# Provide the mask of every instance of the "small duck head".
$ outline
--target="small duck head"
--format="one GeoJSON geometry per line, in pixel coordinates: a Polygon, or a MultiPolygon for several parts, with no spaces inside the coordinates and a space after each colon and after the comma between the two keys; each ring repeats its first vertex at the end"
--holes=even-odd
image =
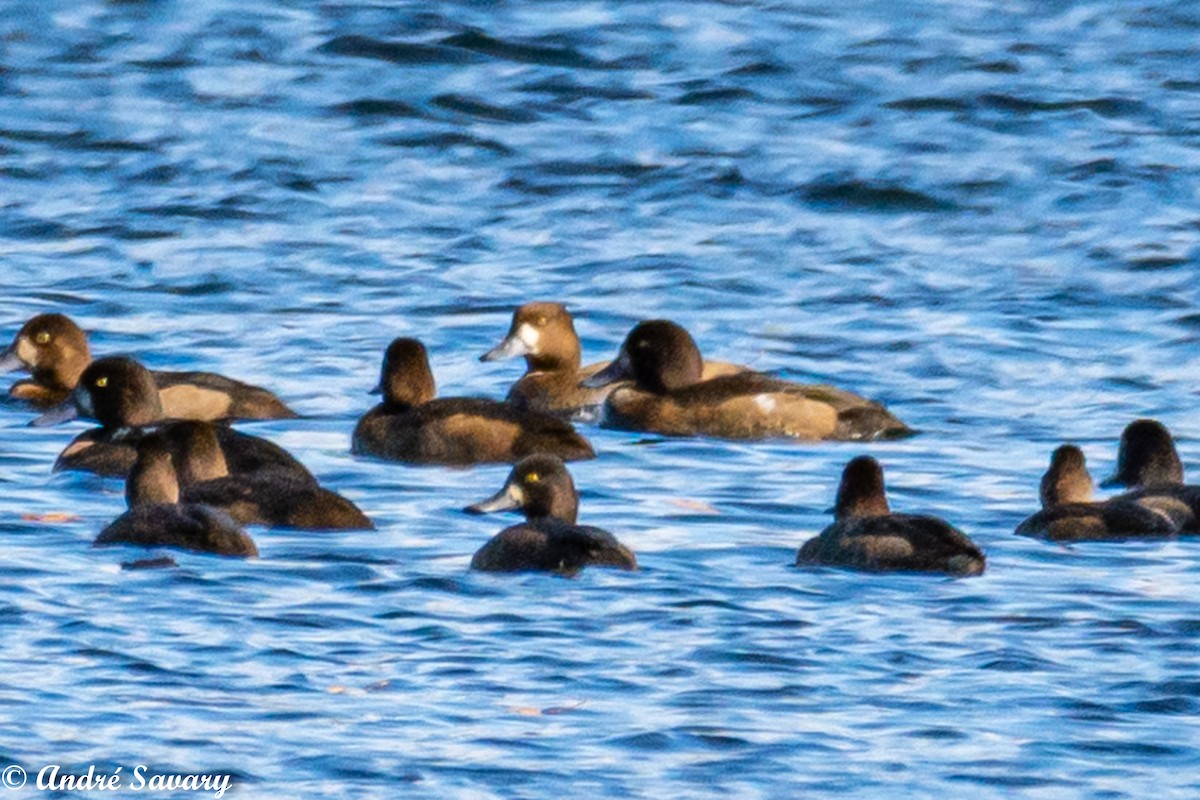
{"type": "Polygon", "coordinates": [[[699,382],[703,372],[703,360],[699,349],[691,336],[684,328],[673,322],[665,320],[651,320],[638,323],[626,337],[616,359],[601,371],[582,382],[584,387],[597,388],[621,380],[633,379],[638,388],[656,394],[667,394],[699,382]]]}
{"type": "Polygon", "coordinates": [[[408,408],[427,402],[436,396],[436,386],[429,362],[427,350],[421,342],[415,339],[402,337],[393,340],[385,351],[379,383],[372,393],[382,393],[385,405],[394,408],[408,408]]]}
{"type": "Polygon", "coordinates": [[[574,524],[577,518],[578,506],[578,495],[570,474],[561,459],[554,455],[536,454],[522,459],[512,469],[504,485],[498,493],[488,499],[467,507],[465,512],[480,514],[504,510],[521,510],[528,520],[550,517],[574,524]]]}
{"type": "Polygon", "coordinates": [[[531,302],[518,307],[514,312],[508,335],[495,347],[480,357],[481,361],[492,361],[519,356],[523,356],[530,371],[544,371],[570,369],[578,369],[581,363],[581,346],[573,324],[572,316],[562,304],[551,302],[531,302]]]}
{"type": "Polygon", "coordinates": [[[1178,484],[1183,483],[1183,467],[1171,435],[1165,426],[1153,419],[1138,419],[1126,426],[1120,438],[1116,472],[1102,483],[1102,487],[1125,486],[1132,488],[1178,484]]]}
{"type": "Polygon", "coordinates": [[[834,512],[837,519],[888,515],[890,511],[886,496],[882,467],[873,457],[864,455],[852,459],[844,468],[838,490],[834,512]]]}

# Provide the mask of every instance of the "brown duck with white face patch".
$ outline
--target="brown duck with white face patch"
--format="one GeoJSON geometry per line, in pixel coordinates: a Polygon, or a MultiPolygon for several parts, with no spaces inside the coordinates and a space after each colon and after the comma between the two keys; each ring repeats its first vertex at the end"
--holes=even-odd
{"type": "MultiPolygon", "coordinates": [[[[582,387],[581,382],[607,366],[608,361],[582,367],[580,341],[575,330],[572,316],[562,304],[551,302],[531,302],[518,307],[514,312],[509,332],[501,343],[480,357],[480,361],[492,361],[520,356],[526,360],[527,371],[510,389],[506,399],[517,407],[567,417],[589,418],[596,415],[615,384],[594,388],[582,387]]],[[[704,361],[702,368],[703,379],[747,371],[745,367],[719,361],[704,361]]]]}
{"type": "Polygon", "coordinates": [[[389,345],[383,361],[379,389],[385,399],[360,419],[353,434],[352,452],[415,464],[469,465],[478,463],[513,462],[531,453],[548,452],[567,460],[590,459],[595,455],[589,443],[567,423],[549,415],[482,398],[435,398],[435,384],[424,346],[416,339],[398,338],[389,345]]]}
{"type": "Polygon", "coordinates": [[[633,386],[616,387],[606,400],[603,424],[610,427],[679,436],[699,435],[730,439],[794,438],[812,440],[891,439],[910,435],[914,432],[879,404],[833,386],[796,384],[758,373],[745,373],[703,380],[701,353],[690,335],[681,326],[663,319],[641,322],[627,336],[615,361],[608,367],[583,382],[585,386],[601,386],[613,381],[633,379],[633,386]]]}
{"type": "Polygon", "coordinates": [[[967,576],[981,574],[985,568],[985,555],[967,536],[943,520],[930,516],[892,513],[886,497],[882,470],[875,458],[860,456],[850,461],[844,470],[837,494],[835,522],[800,547],[796,565],[833,565],[868,571],[901,571],[928,572],[967,576]]]}
{"type": "MultiPolygon", "coordinates": [[[[36,408],[49,408],[66,401],[92,359],[86,335],[71,319],[61,314],[40,314],[31,319],[24,325],[0,360],[0,373],[25,368],[31,371],[32,379],[19,381],[10,388],[11,397],[30,402],[36,408]]],[[[151,373],[159,392],[164,414],[167,418],[211,420],[295,418],[296,414],[268,390],[212,373],[156,371],[151,373]]]]}
{"type": "Polygon", "coordinates": [[[497,534],[473,556],[471,569],[496,572],[543,571],[572,574],[587,566],[609,566],[624,569],[637,569],[635,555],[606,531],[595,527],[577,525],[578,495],[570,475],[560,458],[549,455],[535,455],[524,459],[514,466],[503,488],[493,497],[464,509],[470,513],[486,513],[505,510],[520,510],[526,517],[526,522],[506,528],[497,534]]]}
{"type": "Polygon", "coordinates": [[[1093,499],[1093,482],[1087,469],[1084,455],[1078,447],[1067,444],[1055,449],[1040,485],[1041,510],[1020,523],[1015,530],[1017,534],[1057,541],[1115,540],[1122,539],[1168,537],[1178,534],[1178,526],[1169,515],[1131,500],[1114,499],[1097,503],[1093,499]]]}

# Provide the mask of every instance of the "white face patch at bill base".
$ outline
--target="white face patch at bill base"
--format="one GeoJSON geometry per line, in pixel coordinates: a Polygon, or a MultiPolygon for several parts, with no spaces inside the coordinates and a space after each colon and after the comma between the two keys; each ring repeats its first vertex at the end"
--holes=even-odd
{"type": "Polygon", "coordinates": [[[759,394],[754,397],[755,402],[764,413],[772,413],[777,407],[777,402],[773,396],[769,394],[759,394]]]}
{"type": "Polygon", "coordinates": [[[516,336],[531,352],[535,352],[540,338],[540,332],[528,323],[523,323],[517,329],[516,336]]]}

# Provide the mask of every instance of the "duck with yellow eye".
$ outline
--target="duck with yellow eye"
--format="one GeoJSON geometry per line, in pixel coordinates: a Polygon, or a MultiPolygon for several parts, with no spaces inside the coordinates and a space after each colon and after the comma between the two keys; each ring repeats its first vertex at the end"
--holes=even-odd
{"type": "Polygon", "coordinates": [[[527,521],[503,530],[476,552],[471,562],[471,569],[497,572],[542,571],[571,575],[588,566],[606,566],[629,570],[638,568],[634,554],[610,533],[597,527],[577,525],[578,495],[571,477],[561,459],[554,455],[538,454],[524,458],[514,466],[501,490],[495,496],[463,509],[469,513],[480,514],[505,510],[521,510],[527,521]]]}
{"type": "MultiPolygon", "coordinates": [[[[21,328],[7,351],[0,355],[0,374],[24,368],[31,372],[31,379],[16,382],[9,391],[11,397],[28,402],[37,409],[47,409],[67,401],[92,359],[87,337],[78,325],[65,315],[49,313],[34,316],[21,328]]],[[[177,419],[219,420],[292,418],[298,416],[272,393],[266,389],[209,372],[153,371],[151,375],[159,393],[166,416],[177,419]]]]}

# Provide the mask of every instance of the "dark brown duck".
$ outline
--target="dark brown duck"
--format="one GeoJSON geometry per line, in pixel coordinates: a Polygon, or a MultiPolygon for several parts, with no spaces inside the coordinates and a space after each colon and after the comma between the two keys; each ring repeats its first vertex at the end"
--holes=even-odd
{"type": "Polygon", "coordinates": [[[1065,444],[1055,450],[1040,485],[1041,510],[1021,522],[1016,529],[1017,534],[1057,541],[1115,540],[1139,538],[1169,537],[1178,534],[1178,527],[1169,516],[1135,501],[1116,498],[1102,502],[1093,501],[1093,482],[1086,466],[1085,456],[1077,446],[1065,444]]]}
{"type": "MultiPolygon", "coordinates": [[[[6,352],[0,359],[0,373],[25,368],[31,371],[31,379],[16,382],[10,389],[10,396],[30,402],[36,408],[49,408],[66,401],[92,359],[86,334],[69,318],[61,314],[42,314],[32,318],[23,326],[6,352]]],[[[201,372],[155,371],[151,373],[158,389],[165,416],[174,419],[220,420],[292,418],[298,416],[272,393],[265,389],[212,373],[201,372]]]]}
{"type": "Polygon", "coordinates": [[[833,386],[796,384],[759,373],[744,373],[703,380],[701,354],[691,336],[681,326],[661,319],[638,323],[627,336],[614,363],[585,381],[584,386],[600,386],[618,380],[633,379],[633,386],[617,387],[606,399],[603,424],[610,427],[680,436],[700,435],[731,439],[755,439],[787,437],[811,440],[851,440],[893,438],[914,433],[881,405],[833,386]]]}
{"type": "Polygon", "coordinates": [[[146,547],[172,547],[191,551],[238,557],[255,557],[259,554],[253,541],[232,518],[216,508],[191,502],[180,502],[180,488],[170,447],[164,439],[153,434],[141,438],[137,446],[137,459],[126,484],[126,496],[129,509],[104,529],[94,541],[94,546],[129,544],[146,547]]]}
{"type": "Polygon", "coordinates": [[[521,460],[512,470],[501,490],[493,497],[464,509],[470,513],[485,513],[503,510],[521,510],[527,521],[504,529],[476,552],[471,563],[471,569],[500,572],[539,571],[573,574],[587,566],[607,566],[625,569],[637,569],[635,555],[607,531],[594,527],[577,525],[578,497],[573,481],[561,459],[551,455],[534,455],[521,460]]]}
{"type": "Polygon", "coordinates": [[[359,420],[352,438],[352,452],[417,464],[466,465],[491,462],[513,462],[531,453],[553,453],[566,460],[590,459],[596,456],[589,443],[565,422],[547,414],[519,409],[509,404],[481,398],[435,398],[435,384],[424,346],[416,339],[398,338],[389,345],[384,357],[379,388],[384,400],[359,420]]]}
{"type": "Polygon", "coordinates": [[[1170,433],[1162,423],[1152,419],[1138,419],[1126,426],[1120,438],[1116,472],[1102,483],[1103,487],[1123,486],[1131,489],[1113,500],[1133,501],[1169,516],[1182,533],[1200,533],[1200,486],[1184,484],[1183,466],[1170,433]]]}
{"type": "Polygon", "coordinates": [[[882,470],[875,458],[860,456],[850,461],[844,469],[838,491],[835,509],[835,522],[800,547],[796,565],[834,565],[869,571],[901,571],[928,572],[967,576],[981,574],[985,568],[985,556],[971,539],[942,519],[930,516],[892,513],[886,497],[882,470]]]}
{"type": "MultiPolygon", "coordinates": [[[[122,357],[106,357],[93,362],[84,370],[72,395],[74,409],[79,416],[97,421],[101,426],[80,434],[60,454],[54,466],[55,471],[78,470],[116,477],[126,477],[136,458],[136,443],[149,428],[169,427],[178,423],[165,421],[159,393],[149,371],[133,359],[122,357]]],[[[282,448],[266,440],[233,430],[223,425],[215,425],[213,429],[218,440],[229,474],[243,474],[268,469],[281,470],[315,482],[308,470],[282,448]]]]}

